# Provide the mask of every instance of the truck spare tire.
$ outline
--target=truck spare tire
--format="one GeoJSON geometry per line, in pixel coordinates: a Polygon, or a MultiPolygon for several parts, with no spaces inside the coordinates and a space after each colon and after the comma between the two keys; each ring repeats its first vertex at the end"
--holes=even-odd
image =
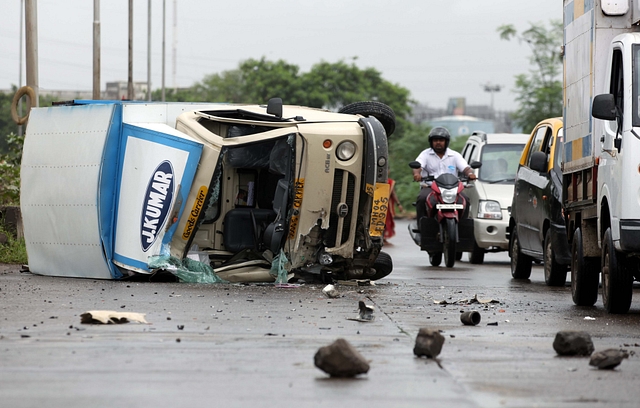
{"type": "Polygon", "coordinates": [[[364,116],[372,116],[380,121],[384,128],[388,138],[394,133],[396,125],[396,120],[394,111],[387,105],[381,102],[375,101],[362,101],[344,105],[337,113],[356,114],[364,116]]]}

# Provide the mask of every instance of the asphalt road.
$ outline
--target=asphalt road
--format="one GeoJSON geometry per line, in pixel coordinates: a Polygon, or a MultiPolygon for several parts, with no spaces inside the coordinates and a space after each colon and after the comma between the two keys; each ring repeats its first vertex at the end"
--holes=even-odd
{"type": "Polygon", "coordinates": [[[208,285],[54,278],[21,273],[19,266],[0,267],[0,407],[276,407],[354,406],[358,407],[637,407],[640,403],[640,335],[640,297],[636,287],[630,314],[608,316],[600,302],[594,307],[576,307],[571,301],[570,287],[546,288],[541,267],[535,266],[530,281],[512,281],[506,253],[487,254],[484,265],[469,265],[466,256],[451,269],[428,266],[428,257],[409,239],[404,220],[398,221],[397,235],[385,249],[394,259],[395,271],[375,286],[360,287],[337,285],[341,297],[331,300],[322,294],[323,285],[308,284],[281,289],[270,285],[208,285]],[[613,371],[598,370],[588,365],[588,358],[557,357],[552,345],[556,332],[567,328],[590,332],[596,349],[625,348],[633,354],[613,371]],[[317,349],[339,338],[345,338],[370,361],[371,371],[354,379],[332,379],[314,366],[313,357],[317,349]],[[80,323],[80,315],[90,309],[145,313],[149,324],[89,325],[80,323]],[[412,348],[421,326],[440,330],[446,339],[438,364],[433,360],[413,357],[412,348]],[[365,323],[347,319],[357,317],[359,299],[375,306],[376,321],[365,323]],[[478,310],[483,318],[478,326],[463,326],[459,319],[461,311],[478,310]],[[495,300],[486,304],[459,302],[474,298],[495,300]]]}

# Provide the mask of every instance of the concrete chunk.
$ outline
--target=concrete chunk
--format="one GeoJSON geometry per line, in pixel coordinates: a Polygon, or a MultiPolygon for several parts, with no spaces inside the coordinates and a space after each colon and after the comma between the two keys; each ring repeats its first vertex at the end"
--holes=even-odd
{"type": "Polygon", "coordinates": [[[314,357],[315,366],[322,370],[333,377],[353,377],[358,375],[367,373],[370,367],[368,363],[360,353],[349,343],[344,339],[340,338],[330,345],[319,348],[314,357]]]}
{"type": "Polygon", "coordinates": [[[565,330],[557,333],[553,343],[553,348],[559,355],[566,356],[589,356],[595,350],[590,336],[587,332],[581,331],[565,330]]]}
{"type": "Polygon", "coordinates": [[[424,356],[428,358],[436,358],[440,354],[445,338],[438,331],[426,328],[421,328],[416,339],[413,351],[415,355],[419,357],[424,356]]]}

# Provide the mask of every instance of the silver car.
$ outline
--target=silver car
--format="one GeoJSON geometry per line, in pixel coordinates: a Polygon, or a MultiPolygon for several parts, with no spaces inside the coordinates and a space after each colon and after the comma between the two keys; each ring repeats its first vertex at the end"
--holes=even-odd
{"type": "Polygon", "coordinates": [[[507,251],[509,247],[507,236],[507,231],[509,220],[509,212],[513,195],[515,178],[521,154],[528,139],[529,135],[523,134],[488,134],[477,130],[467,140],[462,153],[467,162],[478,161],[482,162],[482,167],[474,171],[477,177],[474,188],[467,189],[465,193],[470,201],[470,215],[474,220],[475,243],[473,251],[469,253],[469,262],[473,264],[483,264],[485,252],[507,251]]]}

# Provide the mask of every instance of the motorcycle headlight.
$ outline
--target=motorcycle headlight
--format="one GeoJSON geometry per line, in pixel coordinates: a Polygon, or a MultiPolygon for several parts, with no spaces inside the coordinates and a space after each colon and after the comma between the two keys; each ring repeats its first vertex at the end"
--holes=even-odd
{"type": "Polygon", "coordinates": [[[501,208],[499,202],[491,200],[480,200],[478,208],[478,218],[485,219],[502,219],[502,215],[501,208]]]}
{"type": "Polygon", "coordinates": [[[336,149],[336,155],[340,160],[345,161],[350,160],[354,155],[356,151],[356,145],[351,141],[345,141],[340,143],[336,149]]]}
{"type": "Polygon", "coordinates": [[[441,189],[441,193],[443,202],[448,204],[455,203],[456,198],[457,194],[457,188],[453,188],[451,189],[441,189]]]}

